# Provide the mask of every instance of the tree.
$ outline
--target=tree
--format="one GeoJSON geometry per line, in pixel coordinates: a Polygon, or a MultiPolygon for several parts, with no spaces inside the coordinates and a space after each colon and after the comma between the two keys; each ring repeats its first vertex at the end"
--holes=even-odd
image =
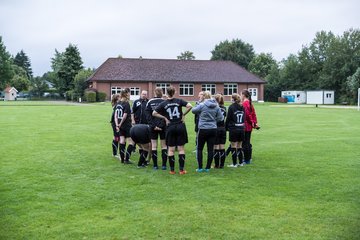
{"type": "Polygon", "coordinates": [[[0,90],[3,90],[6,86],[6,85],[10,83],[11,79],[12,79],[14,74],[12,68],[12,63],[11,56],[6,50],[6,48],[2,40],[2,38],[0,35],[0,90]]]}
{"type": "Polygon", "coordinates": [[[32,71],[31,64],[30,60],[23,50],[22,50],[18,53],[17,53],[14,59],[14,64],[18,66],[23,68],[26,72],[26,74],[29,80],[33,77],[33,73],[32,71]]]}
{"type": "Polygon", "coordinates": [[[23,68],[16,65],[14,65],[12,66],[14,73],[14,74],[10,82],[11,86],[14,87],[20,92],[28,89],[30,85],[30,80],[28,79],[26,71],[23,68]]]}
{"type": "Polygon", "coordinates": [[[45,74],[41,77],[37,76],[37,77],[32,78],[31,83],[31,93],[36,96],[39,97],[43,96],[43,95],[48,89],[48,83],[47,85],[45,78],[46,80],[45,74]]]}
{"type": "Polygon", "coordinates": [[[274,65],[277,65],[276,59],[275,61],[271,53],[259,53],[261,54],[255,56],[249,64],[248,68],[250,72],[251,72],[264,79],[265,79],[274,65]]]}
{"type": "Polygon", "coordinates": [[[186,52],[183,52],[178,56],[177,57],[178,60],[195,60],[195,55],[194,57],[193,52],[189,51],[184,51],[186,52]]]}
{"type": "Polygon", "coordinates": [[[350,96],[349,99],[351,103],[356,103],[357,101],[358,94],[358,90],[360,87],[360,67],[358,67],[355,73],[351,76],[347,78],[346,86],[349,93],[348,95],[350,96]]]}
{"type": "Polygon", "coordinates": [[[87,69],[83,69],[79,71],[74,80],[74,92],[75,96],[74,96],[76,99],[82,97],[83,97],[85,89],[87,88],[87,80],[94,72],[95,71],[89,68],[87,69]]]}
{"type": "Polygon", "coordinates": [[[82,69],[83,69],[82,63],[83,63],[81,58],[80,53],[76,45],[70,44],[68,44],[70,45],[66,48],[64,53],[59,55],[60,59],[60,63],[55,62],[61,66],[55,65],[55,70],[58,66],[59,68],[57,72],[57,73],[59,80],[59,90],[61,94],[64,94],[66,91],[71,90],[74,88],[74,79],[77,73],[82,69]]]}
{"type": "Polygon", "coordinates": [[[239,39],[234,39],[230,42],[227,40],[224,41],[215,46],[215,49],[211,51],[212,55],[211,60],[227,60],[232,61],[247,69],[250,62],[251,62],[255,55],[253,48],[253,46],[247,43],[246,43],[239,39]]]}

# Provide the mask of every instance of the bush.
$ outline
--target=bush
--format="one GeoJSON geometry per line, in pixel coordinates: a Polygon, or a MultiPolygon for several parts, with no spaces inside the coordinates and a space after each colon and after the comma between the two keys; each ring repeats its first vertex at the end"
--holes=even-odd
{"type": "Polygon", "coordinates": [[[66,100],[69,101],[74,101],[75,97],[75,94],[73,90],[70,90],[66,92],[65,97],[66,95],[66,100]]]}
{"type": "Polygon", "coordinates": [[[96,93],[94,92],[86,92],[85,94],[85,98],[87,102],[96,102],[96,93]]]}
{"type": "Polygon", "coordinates": [[[96,98],[97,96],[97,101],[100,102],[105,102],[106,98],[106,93],[102,92],[98,92],[96,98]]]}

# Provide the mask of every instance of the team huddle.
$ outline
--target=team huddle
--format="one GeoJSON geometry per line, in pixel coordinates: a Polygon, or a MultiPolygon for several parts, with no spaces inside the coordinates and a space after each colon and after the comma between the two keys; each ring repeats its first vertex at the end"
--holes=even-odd
{"type": "Polygon", "coordinates": [[[161,169],[166,170],[168,161],[170,169],[170,174],[175,174],[175,152],[178,151],[179,174],[186,174],[185,165],[185,145],[188,141],[185,117],[191,110],[195,117],[196,147],[196,154],[198,165],[196,172],[209,172],[214,161],[214,168],[224,168],[226,156],[231,153],[232,163],[228,167],[236,167],[250,164],[252,156],[251,133],[253,128],[259,129],[256,116],[255,110],[251,102],[251,95],[247,90],[243,90],[240,94],[232,94],[232,103],[227,110],[224,104],[223,96],[219,93],[212,97],[210,91],[199,92],[199,100],[194,107],[185,100],[173,97],[175,93],[175,88],[171,86],[166,89],[167,96],[163,99],[163,92],[161,88],[156,88],[154,92],[154,98],[147,100],[147,91],[142,91],[140,99],[135,100],[131,109],[129,101],[130,97],[130,89],[124,89],[118,94],[113,95],[112,100],[113,111],[111,121],[114,136],[112,144],[113,156],[119,158],[123,164],[132,164],[130,157],[138,144],[140,157],[137,165],[139,169],[149,165],[148,156],[150,152],[154,170],[159,169],[158,163],[157,144],[160,137],[161,153],[161,169]],[[206,143],[207,147],[207,161],[204,169],[203,165],[203,150],[206,143]],[[225,152],[226,134],[228,130],[230,145],[225,152]]]}

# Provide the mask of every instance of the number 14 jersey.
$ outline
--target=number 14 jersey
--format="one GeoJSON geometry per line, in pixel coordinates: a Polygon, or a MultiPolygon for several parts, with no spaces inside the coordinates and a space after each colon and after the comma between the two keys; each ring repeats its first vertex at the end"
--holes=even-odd
{"type": "Polygon", "coordinates": [[[168,99],[162,102],[155,110],[155,111],[164,116],[170,121],[170,124],[176,124],[181,122],[183,114],[182,109],[182,107],[184,107],[189,103],[181,99],[173,98],[172,99],[168,99]]]}

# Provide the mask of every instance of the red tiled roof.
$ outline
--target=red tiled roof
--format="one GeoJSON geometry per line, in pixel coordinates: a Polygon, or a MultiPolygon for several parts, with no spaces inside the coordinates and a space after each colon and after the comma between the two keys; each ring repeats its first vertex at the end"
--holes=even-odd
{"type": "Polygon", "coordinates": [[[6,87],[4,91],[4,92],[9,93],[13,88],[17,93],[18,91],[13,87],[6,87]]]}
{"type": "Polygon", "coordinates": [[[236,64],[230,61],[193,60],[181,60],[159,59],[142,59],[120,58],[109,58],[103,63],[89,79],[89,81],[138,81],[175,82],[229,82],[252,83],[265,83],[265,81],[236,64]]]}

